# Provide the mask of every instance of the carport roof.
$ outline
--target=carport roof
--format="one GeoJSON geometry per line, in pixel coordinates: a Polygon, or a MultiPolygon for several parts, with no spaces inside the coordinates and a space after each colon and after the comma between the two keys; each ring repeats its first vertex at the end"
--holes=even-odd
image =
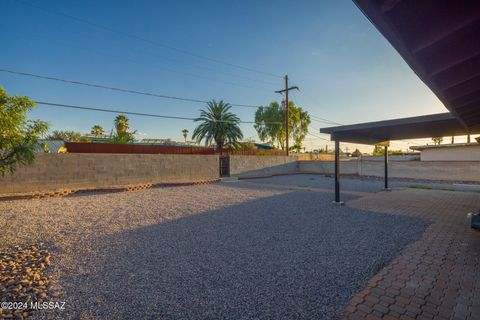
{"type": "Polygon", "coordinates": [[[392,45],[415,72],[436,95],[465,128],[472,130],[480,126],[480,0],[464,0],[460,1],[442,0],[353,0],[372,23],[392,45]]]}
{"type": "Polygon", "coordinates": [[[429,115],[365,123],[325,128],[320,129],[320,133],[326,133],[331,135],[331,140],[336,140],[346,142],[365,144],[376,144],[384,141],[395,140],[425,138],[441,136],[447,136],[462,135],[480,133],[480,129],[475,130],[468,132],[451,113],[441,113],[429,115]]]}

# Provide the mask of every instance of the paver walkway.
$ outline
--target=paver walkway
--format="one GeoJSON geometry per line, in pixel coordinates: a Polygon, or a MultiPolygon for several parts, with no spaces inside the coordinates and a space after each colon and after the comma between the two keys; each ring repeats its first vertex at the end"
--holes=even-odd
{"type": "Polygon", "coordinates": [[[480,319],[480,232],[470,228],[467,213],[480,209],[480,194],[476,193],[405,189],[379,193],[348,201],[347,206],[365,210],[414,216],[424,218],[432,221],[421,239],[407,247],[398,257],[369,280],[367,287],[355,296],[345,309],[344,319],[480,319]]]}

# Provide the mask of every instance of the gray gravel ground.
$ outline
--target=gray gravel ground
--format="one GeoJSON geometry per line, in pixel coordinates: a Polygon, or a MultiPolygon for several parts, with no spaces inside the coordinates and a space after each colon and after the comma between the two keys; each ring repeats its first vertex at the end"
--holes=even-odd
{"type": "Polygon", "coordinates": [[[249,182],[151,189],[127,193],[95,194],[49,199],[0,202],[0,245],[5,246],[44,240],[53,247],[52,263],[55,267],[58,284],[65,294],[58,299],[67,301],[67,311],[62,313],[40,313],[41,317],[84,319],[102,318],[111,319],[334,319],[339,317],[349,299],[365,285],[367,280],[411,242],[419,238],[427,225],[426,221],[398,215],[389,215],[336,206],[331,203],[332,194],[302,190],[276,189],[267,185],[259,185],[249,182]]]}

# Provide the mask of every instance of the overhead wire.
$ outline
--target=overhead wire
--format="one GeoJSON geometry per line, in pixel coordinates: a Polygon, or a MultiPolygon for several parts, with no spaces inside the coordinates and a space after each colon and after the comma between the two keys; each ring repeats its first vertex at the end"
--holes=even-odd
{"type": "Polygon", "coordinates": [[[281,76],[265,71],[249,67],[247,67],[221,60],[202,55],[186,50],[182,49],[156,41],[149,39],[130,33],[119,30],[75,16],[61,12],[53,10],[24,1],[20,0],[17,0],[17,2],[37,9],[48,13],[63,17],[68,18],[87,25],[126,37],[154,45],[172,50],[183,54],[192,56],[201,59],[247,71],[259,74],[267,75],[272,77],[281,78],[281,76]]]}
{"type": "MultiPolygon", "coordinates": [[[[171,119],[195,121],[200,118],[187,117],[183,117],[167,115],[163,115],[147,113],[136,112],[120,110],[109,109],[101,107],[89,107],[76,105],[66,104],[51,102],[36,100],[33,101],[39,105],[59,107],[62,108],[66,108],[84,110],[104,112],[119,114],[126,114],[131,115],[151,117],[171,119]]],[[[256,123],[253,121],[243,121],[241,120],[237,122],[239,123],[252,124],[256,123]]],[[[233,121],[212,120],[215,122],[226,123],[233,123],[233,121]]],[[[271,124],[279,124],[284,122],[264,122],[271,124]]]]}
{"type": "MultiPolygon", "coordinates": [[[[256,90],[267,90],[266,86],[262,88],[237,82],[208,77],[194,73],[172,69],[152,63],[137,60],[109,53],[101,52],[96,49],[87,48],[76,45],[70,44],[60,41],[51,39],[42,35],[39,36],[51,42],[67,47],[88,52],[88,53],[111,58],[115,58],[128,61],[137,64],[152,66],[161,70],[173,73],[175,73],[190,77],[203,79],[209,81],[256,90]]],[[[275,83],[252,78],[221,71],[211,68],[189,63],[183,62],[161,55],[139,51],[141,53],[152,56],[171,61],[175,63],[179,63],[197,68],[206,70],[233,77],[238,78],[270,85],[276,85],[275,83]]],[[[74,33],[83,34],[85,33],[71,31],[74,33]]],[[[1,23],[0,26],[7,27],[7,26],[1,23]]]]}
{"type": "MultiPolygon", "coordinates": [[[[328,123],[342,126],[346,124],[338,123],[338,122],[323,118],[313,115],[310,114],[312,120],[317,121],[317,122],[328,123]]],[[[394,140],[400,142],[404,142],[410,145],[410,144],[419,146],[420,144],[413,142],[410,140],[403,139],[399,140],[394,140]]],[[[303,91],[299,91],[302,93],[306,96],[308,97],[308,95],[303,91]]],[[[424,139],[418,139],[421,140],[426,140],[424,139]]],[[[317,129],[319,133],[319,131],[321,130],[317,129]]],[[[311,99],[313,100],[312,96],[311,99]]]]}
{"type": "MultiPolygon", "coordinates": [[[[2,72],[21,76],[30,77],[53,81],[95,88],[108,90],[121,92],[125,93],[141,95],[154,97],[173,100],[177,100],[189,102],[200,103],[207,103],[207,100],[181,97],[167,95],[156,93],[135,90],[115,87],[99,84],[89,83],[85,82],[54,77],[12,70],[0,68],[0,72],[2,72]]],[[[229,105],[237,107],[254,108],[258,108],[261,106],[258,106],[243,104],[232,103],[229,105]]]]}

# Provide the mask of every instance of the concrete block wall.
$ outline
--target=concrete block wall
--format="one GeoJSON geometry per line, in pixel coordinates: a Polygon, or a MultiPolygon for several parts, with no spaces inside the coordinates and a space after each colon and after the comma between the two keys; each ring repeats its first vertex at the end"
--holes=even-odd
{"type": "Polygon", "coordinates": [[[249,177],[256,177],[283,174],[298,173],[298,165],[297,158],[293,156],[230,156],[230,175],[233,176],[242,178],[249,177]]]}
{"type": "Polygon", "coordinates": [[[298,160],[303,161],[313,160],[322,161],[333,161],[335,158],[334,154],[328,153],[316,153],[318,154],[312,153],[307,153],[303,154],[295,154],[295,156],[298,160]]]}
{"type": "MultiPolygon", "coordinates": [[[[389,161],[389,177],[394,178],[408,178],[413,179],[436,180],[474,182],[480,182],[480,162],[476,161],[455,161],[449,162],[431,161],[389,161]]],[[[340,161],[340,174],[345,175],[373,176],[380,177],[384,177],[384,166],[383,162],[373,160],[350,160],[350,161],[340,161]]],[[[334,174],[334,161],[299,161],[299,173],[334,174]]]]}
{"type": "Polygon", "coordinates": [[[165,155],[143,154],[82,154],[78,153],[60,154],[43,154],[39,153],[33,165],[20,167],[14,174],[8,174],[4,177],[0,177],[0,194],[67,189],[99,188],[129,185],[153,183],[189,182],[219,179],[219,160],[217,155],[165,155]]]}
{"type": "MultiPolygon", "coordinates": [[[[0,194],[34,192],[38,191],[45,192],[63,189],[79,189],[102,188],[142,184],[194,182],[219,179],[219,155],[166,155],[144,154],[82,154],[38,154],[34,164],[20,167],[15,173],[0,177],[0,194]]],[[[295,156],[230,156],[230,175],[242,178],[301,173],[334,174],[334,161],[298,161],[295,156]]],[[[389,166],[389,176],[395,178],[407,178],[433,180],[480,182],[480,162],[473,161],[441,162],[417,161],[390,161],[389,166]]],[[[384,171],[383,163],[379,161],[351,160],[342,160],[340,164],[340,174],[383,177],[384,171]]]]}
{"type": "MultiPolygon", "coordinates": [[[[430,162],[420,161],[390,161],[388,167],[389,177],[396,178],[425,179],[423,180],[435,180],[475,182],[480,182],[480,162],[459,161],[447,162],[442,162],[434,161],[430,162]]],[[[359,175],[366,176],[371,176],[384,177],[384,163],[373,161],[359,161],[359,175]]]]}
{"type": "MultiPolygon", "coordinates": [[[[299,172],[304,173],[332,174],[334,174],[334,161],[299,161],[299,172]]],[[[358,162],[355,160],[346,160],[344,161],[340,161],[340,173],[348,175],[358,175],[358,162]]]]}

